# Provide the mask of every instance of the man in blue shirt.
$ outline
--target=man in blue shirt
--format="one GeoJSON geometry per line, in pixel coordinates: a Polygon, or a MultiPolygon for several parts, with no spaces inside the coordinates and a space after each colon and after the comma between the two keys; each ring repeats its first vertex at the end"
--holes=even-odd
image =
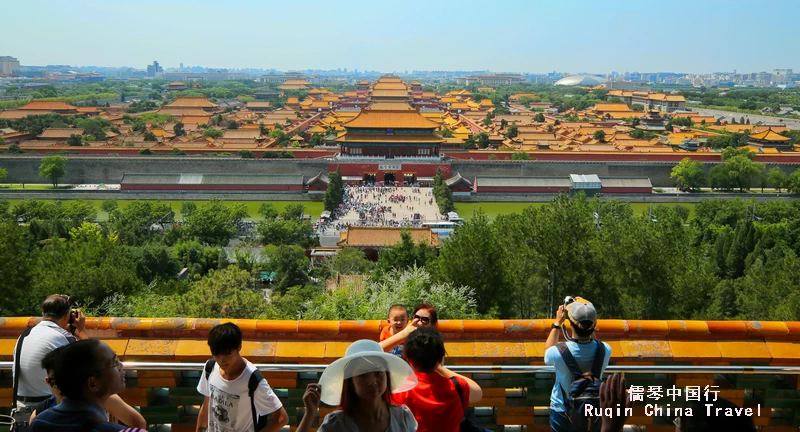
{"type": "Polygon", "coordinates": [[[60,404],[44,411],[36,417],[29,427],[29,432],[39,432],[57,430],[63,432],[112,432],[126,430],[131,431],[143,431],[137,428],[127,428],[119,424],[109,422],[104,406],[110,397],[125,390],[125,376],[122,364],[112,349],[106,343],[90,339],[76,342],[60,349],[54,372],[55,381],[64,399],[60,404]]]}
{"type": "MultiPolygon", "coordinates": [[[[576,361],[582,373],[591,371],[598,346],[593,339],[597,316],[596,310],[590,302],[580,297],[576,297],[573,302],[560,306],[546,342],[544,360],[546,365],[554,366],[556,370],[556,382],[551,394],[550,415],[550,422],[551,430],[557,432],[573,432],[572,422],[567,414],[565,400],[568,396],[570,387],[573,381],[573,376],[563,359],[557,346],[563,323],[569,318],[571,326],[572,340],[568,340],[565,344],[576,361]]],[[[611,349],[607,343],[601,343],[605,351],[600,377],[610,361],[611,349]]]]}

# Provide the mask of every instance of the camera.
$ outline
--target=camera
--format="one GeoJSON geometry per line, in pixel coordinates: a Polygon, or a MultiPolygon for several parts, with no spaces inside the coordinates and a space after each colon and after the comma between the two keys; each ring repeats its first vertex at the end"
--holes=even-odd
{"type": "Polygon", "coordinates": [[[565,308],[570,304],[576,301],[572,296],[566,296],[563,304],[565,308]]]}

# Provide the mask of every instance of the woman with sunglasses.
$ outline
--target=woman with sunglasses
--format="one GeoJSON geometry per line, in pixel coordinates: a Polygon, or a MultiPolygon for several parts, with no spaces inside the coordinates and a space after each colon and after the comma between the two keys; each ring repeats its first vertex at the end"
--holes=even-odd
{"type": "Polygon", "coordinates": [[[386,351],[390,351],[404,342],[409,335],[419,327],[432,326],[435,328],[438,322],[437,311],[432,305],[425,303],[421,303],[416,306],[412,315],[410,323],[401,331],[381,341],[380,346],[386,351]]]}

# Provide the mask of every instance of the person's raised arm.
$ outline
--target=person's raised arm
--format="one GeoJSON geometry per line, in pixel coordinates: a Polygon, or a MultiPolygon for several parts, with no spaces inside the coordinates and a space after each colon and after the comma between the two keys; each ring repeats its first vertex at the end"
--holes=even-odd
{"type": "Polygon", "coordinates": [[[445,367],[444,365],[440,364],[438,370],[439,374],[443,376],[448,379],[454,376],[460,378],[464,380],[468,383],[469,387],[469,404],[476,403],[482,399],[482,390],[480,386],[473,380],[467,377],[460,374],[454,372],[445,367]]]}
{"type": "Polygon", "coordinates": [[[564,306],[560,305],[558,310],[556,314],[556,319],[555,323],[559,328],[554,327],[550,329],[550,332],[545,345],[545,350],[551,347],[556,345],[559,341],[560,328],[563,324],[566,318],[566,312],[564,306]]]}
{"type": "Polygon", "coordinates": [[[304,409],[304,415],[295,432],[310,432],[314,418],[320,405],[320,398],[321,388],[319,384],[309,383],[303,397],[304,409]]]}
{"type": "Polygon", "coordinates": [[[271,421],[259,432],[277,432],[283,428],[289,421],[288,414],[283,406],[281,408],[272,413],[271,421]]]}
{"type": "Polygon", "coordinates": [[[204,432],[207,430],[208,422],[208,415],[209,397],[205,397],[202,405],[198,414],[197,424],[196,429],[197,432],[204,432]]]}
{"type": "Polygon", "coordinates": [[[74,335],[78,340],[84,340],[88,339],[88,335],[86,331],[86,317],[79,308],[76,313],[77,313],[74,324],[75,328],[74,335]]]}
{"type": "Polygon", "coordinates": [[[408,336],[419,327],[420,323],[420,319],[414,319],[401,331],[378,343],[384,351],[388,351],[397,346],[403,343],[408,336]]]}
{"type": "Polygon", "coordinates": [[[147,423],[144,417],[134,408],[122,400],[119,395],[114,394],[105,403],[104,407],[109,414],[129,427],[133,427],[143,429],[147,429],[147,423]]]}

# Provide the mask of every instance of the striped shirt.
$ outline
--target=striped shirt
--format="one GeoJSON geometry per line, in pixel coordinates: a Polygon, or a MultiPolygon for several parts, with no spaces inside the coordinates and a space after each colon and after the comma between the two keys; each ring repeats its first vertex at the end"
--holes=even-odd
{"type": "MultiPolygon", "coordinates": [[[[32,329],[28,336],[24,339],[20,356],[20,368],[21,372],[18,392],[19,396],[34,397],[51,396],[50,386],[44,381],[48,374],[41,366],[41,362],[45,355],[58,348],[76,341],[75,337],[52,321],[43,320],[32,329]]],[[[16,359],[15,357],[14,375],[19,373],[16,369],[16,359]]],[[[13,352],[16,356],[16,345],[13,352]]]]}

